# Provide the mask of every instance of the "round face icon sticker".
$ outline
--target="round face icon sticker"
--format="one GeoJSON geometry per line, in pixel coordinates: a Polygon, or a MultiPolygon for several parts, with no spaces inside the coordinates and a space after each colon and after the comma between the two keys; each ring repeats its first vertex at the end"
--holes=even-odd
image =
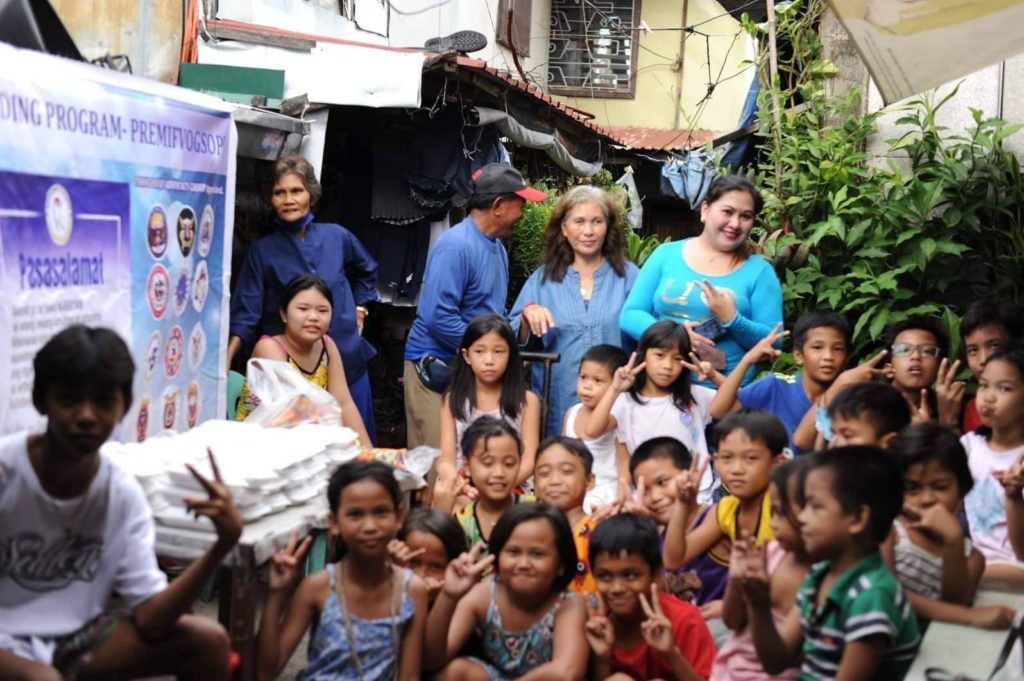
{"type": "Polygon", "coordinates": [[[170,278],[167,270],[162,264],[155,264],[150,271],[147,280],[147,299],[152,316],[156,319],[162,319],[167,309],[170,296],[170,278]]]}
{"type": "Polygon", "coordinates": [[[170,332],[164,352],[164,362],[165,372],[168,378],[173,378],[179,373],[184,356],[184,335],[180,326],[175,325],[170,332]]]}
{"type": "Polygon", "coordinates": [[[165,430],[170,430],[174,429],[177,416],[178,389],[173,386],[168,386],[165,390],[162,397],[162,425],[165,430]]]}
{"type": "Polygon", "coordinates": [[[159,366],[162,341],[161,335],[159,331],[154,331],[150,336],[147,343],[143,363],[143,371],[145,380],[147,383],[151,381],[158,365],[159,366]]]}
{"type": "Polygon", "coordinates": [[[147,230],[147,241],[149,252],[153,258],[158,259],[162,257],[166,252],[168,235],[166,214],[163,208],[159,205],[154,205],[149,214],[147,230]]]}
{"type": "Polygon", "coordinates": [[[45,221],[50,238],[54,245],[63,246],[67,244],[71,237],[74,219],[70,194],[65,187],[59,184],[53,184],[47,191],[45,201],[45,221]]]}
{"type": "Polygon", "coordinates": [[[206,260],[201,260],[196,267],[195,275],[192,282],[192,303],[193,307],[197,312],[201,313],[205,304],[209,291],[210,280],[208,268],[206,260]]]}
{"type": "Polygon", "coordinates": [[[179,317],[183,314],[189,303],[192,277],[190,268],[187,261],[182,264],[181,268],[176,277],[173,292],[173,299],[175,315],[179,317]]]}
{"type": "Polygon", "coordinates": [[[192,373],[196,373],[203,359],[206,348],[206,337],[201,322],[197,322],[193,327],[189,336],[188,349],[189,368],[192,373]]]}
{"type": "Polygon", "coordinates": [[[150,400],[147,398],[143,398],[140,403],[136,421],[136,433],[137,441],[141,442],[145,440],[148,434],[150,407],[150,400]]]}
{"type": "Polygon", "coordinates": [[[194,244],[196,233],[196,217],[194,211],[188,207],[184,207],[178,215],[177,222],[177,237],[181,253],[183,257],[188,257],[192,250],[194,244]]]}
{"type": "Polygon", "coordinates": [[[204,258],[208,256],[211,248],[214,234],[214,211],[212,205],[209,204],[204,207],[200,223],[197,248],[199,255],[204,258]]]}
{"type": "Polygon", "coordinates": [[[193,382],[188,385],[186,396],[186,419],[188,428],[193,428],[196,424],[199,416],[200,394],[200,389],[197,382],[193,382]]]}

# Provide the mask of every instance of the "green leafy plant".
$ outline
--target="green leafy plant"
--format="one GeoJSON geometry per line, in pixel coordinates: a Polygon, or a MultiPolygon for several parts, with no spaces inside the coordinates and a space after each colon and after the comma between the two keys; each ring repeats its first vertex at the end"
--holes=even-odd
{"type": "MultiPolygon", "coordinates": [[[[858,92],[826,99],[822,82],[835,68],[824,58],[816,26],[826,5],[824,0],[798,1],[779,8],[778,36],[790,46],[790,54],[779,62],[780,76],[763,88],[758,121],[769,137],[762,147],[757,181],[765,197],[764,223],[759,238],[763,254],[775,264],[782,282],[786,319],[793,320],[809,309],[823,306],[845,314],[853,323],[855,352],[868,352],[888,324],[916,314],[941,317],[957,345],[960,313],[974,297],[994,293],[1017,300],[1024,270],[1023,184],[1018,161],[1002,144],[1021,127],[974,112],[974,125],[964,134],[953,134],[937,123],[937,112],[949,104],[955,91],[938,101],[926,94],[905,105],[897,122],[907,132],[887,142],[878,156],[868,151],[878,129],[878,114],[860,114],[858,92]],[[772,113],[773,90],[783,109],[777,126],[772,113]]],[[[746,21],[747,29],[764,38],[761,28],[746,21]]]]}

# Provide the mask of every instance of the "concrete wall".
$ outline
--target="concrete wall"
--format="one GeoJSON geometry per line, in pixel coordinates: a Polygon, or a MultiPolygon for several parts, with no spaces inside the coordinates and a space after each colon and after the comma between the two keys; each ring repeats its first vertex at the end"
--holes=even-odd
{"type": "MultiPolygon", "coordinates": [[[[937,120],[939,124],[947,127],[950,135],[965,131],[974,125],[971,109],[980,109],[985,117],[1000,117],[1011,123],[1024,123],[1024,53],[1002,63],[993,65],[965,77],[939,87],[934,92],[933,96],[937,102],[960,84],[957,95],[940,110],[937,120]]],[[[886,147],[885,140],[898,137],[906,131],[895,123],[900,114],[899,107],[914,98],[890,105],[885,111],[879,123],[879,132],[871,150],[877,154],[884,153],[886,147]]],[[[1019,132],[1006,141],[1006,147],[1024,162],[1024,132],[1019,132]]],[[[884,105],[877,89],[872,85],[868,92],[867,107],[869,111],[881,111],[884,105]]]]}
{"type": "Polygon", "coordinates": [[[594,114],[602,125],[624,125],[671,129],[696,127],[720,131],[731,131],[735,128],[755,71],[742,63],[755,55],[753,40],[741,31],[739,22],[728,14],[716,0],[643,0],[641,7],[643,20],[652,28],[684,26],[684,9],[686,9],[685,25],[701,24],[697,29],[710,36],[710,82],[730,78],[718,85],[701,112],[696,105],[706,94],[709,81],[708,44],[702,36],[675,31],[638,32],[639,43],[636,96],[633,100],[562,97],[565,102],[594,114]]]}
{"type": "Polygon", "coordinates": [[[106,55],[128,54],[135,74],[167,82],[176,82],[181,46],[182,18],[182,0],[49,0],[61,18],[82,54],[89,60],[106,55]]]}

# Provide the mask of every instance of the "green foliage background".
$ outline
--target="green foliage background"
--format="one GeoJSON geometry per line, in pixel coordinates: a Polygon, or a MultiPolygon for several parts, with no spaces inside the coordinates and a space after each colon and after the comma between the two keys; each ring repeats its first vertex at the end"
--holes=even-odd
{"type": "MultiPolygon", "coordinates": [[[[756,179],[767,203],[759,236],[764,255],[775,263],[784,289],[785,318],[790,325],[806,310],[821,307],[844,313],[854,326],[854,348],[860,355],[872,350],[887,324],[919,313],[942,318],[954,342],[953,354],[959,353],[959,318],[966,306],[977,297],[988,295],[1018,301],[1024,268],[1024,184],[1018,159],[1004,147],[1004,141],[1022,128],[972,109],[973,125],[964,133],[950,131],[937,122],[937,113],[949,104],[956,90],[939,101],[926,94],[901,107],[898,123],[906,133],[886,141],[883,153],[869,154],[869,142],[878,132],[879,113],[861,115],[858,92],[830,99],[825,98],[824,82],[836,69],[823,55],[816,25],[826,6],[825,0],[802,0],[778,5],[779,39],[792,45],[791,54],[780,62],[780,76],[774,84],[763,81],[758,117],[762,131],[767,131],[756,179]],[[781,126],[776,126],[772,114],[772,87],[781,100],[781,126]]],[[[744,18],[747,29],[764,42],[765,30],[744,18]]]]}

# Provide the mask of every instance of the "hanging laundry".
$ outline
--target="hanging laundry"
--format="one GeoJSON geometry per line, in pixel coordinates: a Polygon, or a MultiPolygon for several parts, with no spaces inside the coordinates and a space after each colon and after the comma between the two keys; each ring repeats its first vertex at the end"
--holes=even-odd
{"type": "Polygon", "coordinates": [[[688,201],[691,209],[696,210],[703,201],[712,183],[716,176],[715,165],[707,152],[702,149],[697,149],[685,153],[678,158],[667,162],[662,165],[660,187],[662,194],[677,197],[688,201]]]}

